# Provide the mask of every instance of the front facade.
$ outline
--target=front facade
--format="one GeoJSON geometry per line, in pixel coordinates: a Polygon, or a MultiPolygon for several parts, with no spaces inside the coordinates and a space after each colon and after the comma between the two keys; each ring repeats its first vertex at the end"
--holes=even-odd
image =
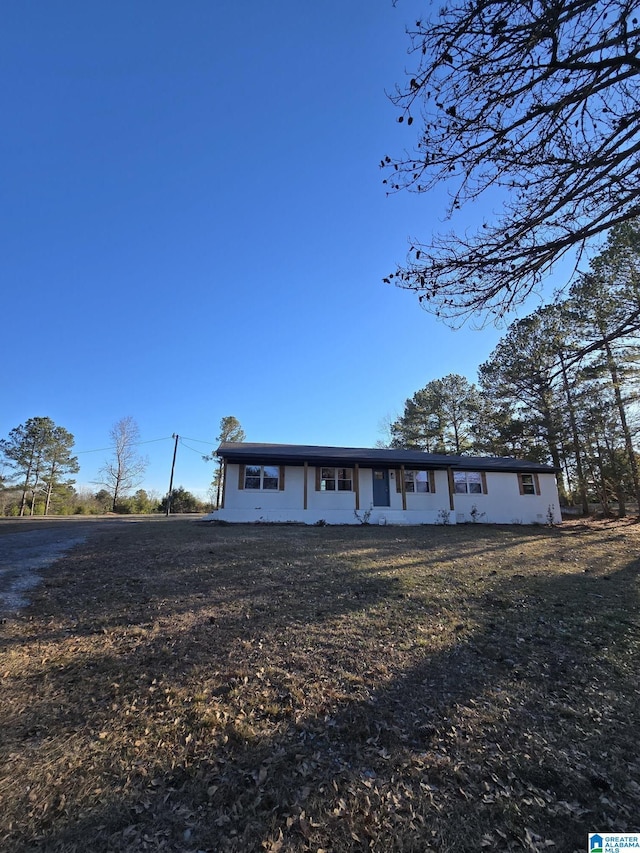
{"type": "Polygon", "coordinates": [[[561,519],[555,471],[552,467],[522,460],[487,457],[452,456],[404,450],[240,443],[224,442],[216,451],[224,461],[224,487],[221,507],[207,518],[230,522],[300,522],[310,524],[452,524],[470,522],[528,524],[560,523],[561,519]]]}

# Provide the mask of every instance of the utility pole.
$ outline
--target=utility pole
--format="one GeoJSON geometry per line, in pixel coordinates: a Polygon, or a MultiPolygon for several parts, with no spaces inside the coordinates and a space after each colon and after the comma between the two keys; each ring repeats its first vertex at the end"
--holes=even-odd
{"type": "Polygon", "coordinates": [[[179,435],[174,433],[171,437],[175,439],[175,442],[173,456],[170,478],[169,490],[167,498],[166,511],[166,516],[169,517],[171,509],[171,504],[173,484],[174,471],[176,458],[179,435]]]}

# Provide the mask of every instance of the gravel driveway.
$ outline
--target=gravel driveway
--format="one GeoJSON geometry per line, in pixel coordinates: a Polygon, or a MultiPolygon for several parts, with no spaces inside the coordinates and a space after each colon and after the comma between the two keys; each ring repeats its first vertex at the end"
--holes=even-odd
{"type": "Polygon", "coordinates": [[[79,524],[78,523],[37,529],[29,526],[23,531],[0,534],[0,614],[5,615],[16,611],[28,603],[27,593],[43,579],[38,572],[52,564],[75,546],[85,541],[93,528],[92,524],[79,524]]]}
{"type": "Polygon", "coordinates": [[[202,515],[175,515],[168,519],[163,515],[158,514],[154,516],[83,516],[12,519],[0,519],[0,617],[17,611],[28,603],[28,592],[41,582],[42,578],[39,572],[56,562],[72,549],[97,533],[115,529],[121,525],[180,522],[184,520],[199,521],[202,515]]]}

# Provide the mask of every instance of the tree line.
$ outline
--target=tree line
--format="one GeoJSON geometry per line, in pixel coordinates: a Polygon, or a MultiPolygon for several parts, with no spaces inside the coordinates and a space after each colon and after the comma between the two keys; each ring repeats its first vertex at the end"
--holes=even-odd
{"type": "Polygon", "coordinates": [[[110,430],[113,451],[99,471],[99,484],[103,487],[94,492],[76,489],[74,476],[80,469],[77,456],[73,455],[74,435],[47,417],[34,417],[11,430],[7,438],[0,440],[0,455],[10,475],[0,474],[0,515],[19,517],[58,514],[100,514],[110,512],[123,514],[165,512],[170,497],[171,512],[178,513],[206,511],[209,507],[181,486],[162,498],[139,487],[149,462],[137,450],[140,440],[139,429],[134,419],[129,416],[118,420],[110,430]]]}
{"type": "Polygon", "coordinates": [[[614,227],[609,233],[604,247],[591,263],[588,271],[579,275],[565,297],[511,324],[487,361],[479,367],[477,384],[455,374],[431,381],[405,402],[403,414],[390,424],[388,442],[391,446],[421,449],[427,452],[508,456],[552,463],[557,469],[561,502],[578,506],[587,514],[591,501],[600,504],[605,514],[612,512],[614,502],[623,517],[630,497],[640,508],[640,483],[636,445],[638,427],[637,413],[640,348],[638,340],[640,309],[640,225],[637,220],[614,227]]]}

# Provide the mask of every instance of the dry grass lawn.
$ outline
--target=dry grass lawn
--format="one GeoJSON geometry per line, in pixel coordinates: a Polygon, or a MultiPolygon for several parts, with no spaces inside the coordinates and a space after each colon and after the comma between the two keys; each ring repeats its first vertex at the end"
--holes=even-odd
{"type": "Polygon", "coordinates": [[[0,849],[18,853],[29,851],[208,851],[412,851],[446,853],[487,851],[585,851],[588,831],[640,829],[639,526],[632,524],[570,524],[561,529],[481,526],[396,528],[378,527],[216,526],[196,521],[150,521],[101,525],[91,539],[48,570],[29,607],[0,626],[0,849]]]}

